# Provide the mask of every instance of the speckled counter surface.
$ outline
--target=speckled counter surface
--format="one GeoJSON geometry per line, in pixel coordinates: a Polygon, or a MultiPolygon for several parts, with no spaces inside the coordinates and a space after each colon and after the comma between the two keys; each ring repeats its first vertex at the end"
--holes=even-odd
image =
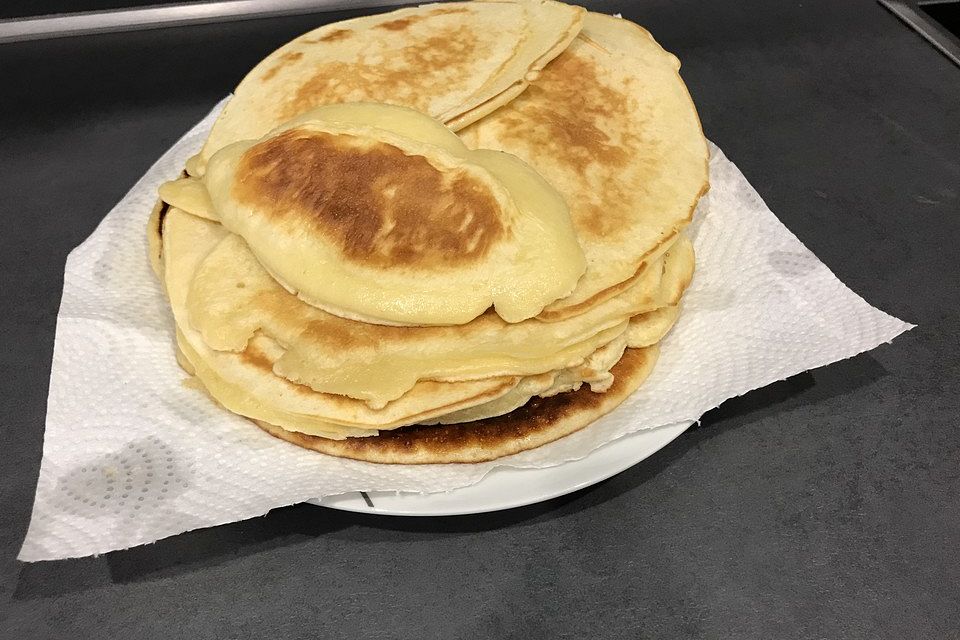
{"type": "Polygon", "coordinates": [[[536,506],[496,514],[442,519],[404,519],[351,514],[303,505],[278,510],[263,518],[182,535],[153,545],[95,558],[25,565],[14,560],[27,527],[41,454],[47,384],[64,259],[157,156],[226,93],[258,58],[293,35],[344,13],[0,46],[0,293],[0,395],[0,637],[19,638],[559,638],[960,638],[960,356],[960,70],[872,1],[700,2],[692,0],[592,3],[597,10],[620,12],[646,26],[679,57],[707,133],[745,173],[775,212],[841,279],[872,303],[919,328],[869,354],[801,375],[727,403],[653,458],[595,487],[536,506]]]}

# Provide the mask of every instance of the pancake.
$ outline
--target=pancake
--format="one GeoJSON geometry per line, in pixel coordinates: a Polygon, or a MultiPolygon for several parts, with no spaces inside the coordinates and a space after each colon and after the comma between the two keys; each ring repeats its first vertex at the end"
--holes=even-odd
{"type": "Polygon", "coordinates": [[[552,1],[526,0],[520,1],[454,3],[416,7],[329,24],[298,37],[265,58],[241,82],[213,127],[199,157],[188,164],[191,175],[202,175],[205,163],[216,151],[235,141],[259,138],[284,121],[323,104],[360,101],[376,101],[414,108],[442,121],[457,119],[462,124],[465,111],[479,118],[524,91],[528,74],[535,73],[564,49],[579,30],[584,9],[552,1]]]}
{"type": "MultiPolygon", "coordinates": [[[[199,380],[203,389],[219,404],[236,414],[253,419],[267,420],[290,431],[336,439],[373,436],[381,430],[387,430],[486,404],[506,395],[524,380],[519,378],[501,378],[496,380],[456,383],[422,382],[407,396],[377,412],[371,411],[361,404],[347,398],[314,392],[273,375],[266,358],[256,360],[231,354],[198,354],[179,331],[177,341],[180,357],[190,364],[185,369],[199,380]],[[418,404],[430,407],[418,412],[410,407],[418,404]],[[309,411],[321,411],[319,416],[309,411]],[[348,422],[352,418],[358,422],[348,422]]],[[[261,344],[255,344],[250,351],[262,356],[261,344]]]]}
{"type": "Polygon", "coordinates": [[[178,330],[179,347],[206,387],[224,405],[239,414],[280,421],[284,426],[310,432],[322,431],[332,437],[367,434],[371,429],[392,427],[432,417],[492,400],[508,392],[520,382],[520,377],[505,376],[462,382],[418,382],[403,397],[374,411],[364,402],[333,394],[319,393],[273,374],[271,361],[282,348],[264,336],[253,336],[241,353],[218,353],[206,346],[200,335],[191,327],[186,309],[186,300],[191,276],[205,256],[231,235],[220,226],[173,208],[163,218],[164,280],[178,330]]]}
{"type": "Polygon", "coordinates": [[[318,391],[361,399],[376,409],[408,392],[420,380],[463,381],[501,375],[532,375],[579,365],[586,357],[627,330],[629,317],[677,302],[693,272],[693,251],[688,239],[682,236],[666,255],[661,268],[646,274],[662,285],[649,294],[644,283],[636,297],[629,291],[567,321],[546,324],[536,319],[510,325],[490,311],[467,325],[447,327],[389,327],[348,320],[309,306],[282,288],[260,265],[243,242],[236,236],[228,236],[202,260],[192,277],[186,305],[191,325],[212,350],[241,352],[255,333],[267,336],[284,345],[286,350],[273,366],[277,374],[318,391]]]}
{"type": "Polygon", "coordinates": [[[373,437],[333,440],[291,432],[262,421],[256,423],[272,435],[298,446],[334,456],[379,463],[407,464],[473,463],[491,460],[538,447],[580,430],[614,409],[641,385],[652,370],[660,350],[656,345],[642,349],[628,349],[613,369],[614,383],[606,393],[594,393],[587,387],[545,398],[534,398],[522,407],[502,416],[455,425],[416,425],[382,433],[373,437]]]}
{"type": "Polygon", "coordinates": [[[677,71],[680,65],[675,57],[663,50],[645,30],[625,20],[588,12],[582,31],[564,52],[545,67],[535,82],[519,97],[460,132],[469,146],[504,150],[525,160],[565,196],[587,263],[587,269],[572,294],[547,306],[538,318],[554,322],[582,312],[627,288],[690,220],[698,200],[707,188],[708,150],[693,103],[677,71]]]}
{"type": "MultiPolygon", "coordinates": [[[[260,140],[232,144],[212,156],[203,180],[218,218],[226,228],[242,237],[273,277],[313,306],[375,324],[440,325],[465,324],[491,307],[508,322],[518,322],[536,315],[549,303],[573,290],[586,265],[562,196],[529,167],[509,154],[467,149],[455,134],[433,119],[410,109],[373,103],[352,103],[320,107],[282,126],[260,140]]],[[[194,186],[195,179],[178,182],[194,186]]]]}
{"type": "Polygon", "coordinates": [[[435,420],[418,421],[424,424],[453,424],[469,422],[505,414],[522,406],[534,396],[547,397],[561,393],[577,390],[586,383],[594,393],[602,393],[609,389],[614,379],[610,369],[620,360],[626,347],[626,334],[622,334],[614,341],[600,348],[580,365],[576,367],[523,378],[519,384],[507,393],[493,400],[474,406],[444,414],[435,420]]]}
{"type": "MultiPolygon", "coordinates": [[[[577,389],[586,383],[595,394],[605,392],[615,380],[609,369],[618,362],[626,346],[625,335],[599,350],[578,367],[515,379],[503,378],[500,386],[487,385],[483,393],[460,402],[444,404],[444,398],[456,394],[459,387],[466,387],[471,383],[443,383],[427,381],[418,385],[414,397],[426,391],[437,406],[392,422],[376,424],[377,419],[397,414],[399,406],[412,404],[410,399],[398,401],[381,412],[382,417],[367,411],[368,421],[374,424],[331,422],[320,417],[291,410],[291,405],[307,406],[312,395],[322,410],[329,408],[331,400],[307,389],[298,389],[291,383],[273,375],[258,339],[254,342],[253,351],[261,355],[259,362],[231,354],[199,355],[181,333],[177,332],[178,362],[218,404],[241,416],[263,420],[287,430],[334,439],[375,436],[379,430],[390,430],[412,424],[459,423],[505,414],[523,405],[534,396],[546,397],[577,389]],[[260,371],[249,370],[257,379],[251,384],[236,375],[239,362],[255,365],[260,371]]],[[[346,408],[350,405],[348,401],[341,404],[346,408]]]]}
{"type": "Polygon", "coordinates": [[[659,353],[658,343],[673,326],[695,265],[692,245],[682,232],[706,187],[706,143],[674,58],[634,24],[542,0],[504,0],[427,6],[330,25],[297,39],[271,55],[247,76],[217,121],[201,153],[187,161],[186,176],[163,185],[148,224],[150,262],[167,291],[175,317],[178,362],[217,403],[293,444],[332,455],[381,463],[421,464],[486,461],[537,447],[579,430],[622,403],[649,375],[659,353]]]}
{"type": "Polygon", "coordinates": [[[284,353],[283,347],[264,335],[253,335],[241,353],[216,352],[206,346],[197,332],[190,327],[184,305],[190,274],[203,261],[203,256],[231,238],[220,226],[171,208],[164,217],[165,281],[178,328],[177,339],[181,359],[189,363],[188,372],[197,376],[209,394],[229,410],[248,417],[266,420],[290,430],[332,438],[371,436],[377,431],[449,415],[462,421],[465,410],[480,405],[473,415],[495,415],[509,411],[539,393],[557,393],[561,384],[571,389],[583,382],[606,387],[608,371],[619,358],[625,345],[625,335],[598,350],[574,368],[527,378],[505,376],[461,382],[420,381],[402,397],[377,410],[371,409],[364,403],[338,395],[319,393],[275,375],[272,364],[284,353]],[[503,403],[495,404],[498,399],[510,395],[503,403]]]}

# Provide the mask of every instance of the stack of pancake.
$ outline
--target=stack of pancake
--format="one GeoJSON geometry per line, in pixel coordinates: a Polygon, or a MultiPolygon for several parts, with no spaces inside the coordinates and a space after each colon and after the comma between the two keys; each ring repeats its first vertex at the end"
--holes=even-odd
{"type": "Polygon", "coordinates": [[[249,418],[273,435],[319,452],[375,462],[422,463],[483,461],[533,448],[578,430],[618,405],[644,381],[656,362],[659,342],[674,324],[695,265],[691,242],[682,233],[707,185],[707,147],[675,59],[634,23],[555,2],[511,0],[430,5],[323,26],[283,46],[250,71],[221,113],[200,153],[189,160],[181,177],[163,185],[149,227],[152,262],[170,300],[176,325],[179,363],[226,409],[249,418]]]}

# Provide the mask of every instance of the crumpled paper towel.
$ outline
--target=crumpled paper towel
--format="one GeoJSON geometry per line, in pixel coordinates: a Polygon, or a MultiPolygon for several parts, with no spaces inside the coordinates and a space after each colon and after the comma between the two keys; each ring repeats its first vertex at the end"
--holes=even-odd
{"type": "Polygon", "coordinates": [[[203,393],[184,385],[184,375],[175,362],[173,320],[147,260],[145,225],[160,182],[175,177],[206,135],[219,106],[160,159],[68,258],[53,358],[42,463],[31,524],[19,558],[28,561],[82,556],[131,547],[183,532],[261,515],[276,507],[352,491],[392,490],[435,493],[474,484],[495,466],[544,467],[583,457],[595,448],[633,431],[696,419],[726,399],[810,369],[858,354],[893,338],[911,326],[873,308],[845,286],[779,222],[733,164],[714,146],[710,165],[711,193],[690,231],[697,250],[698,267],[677,326],[663,344],[659,364],[645,385],[617,410],[586,429],[550,445],[493,462],[471,465],[386,466],[327,457],[277,440],[250,423],[215,406],[203,393]]]}

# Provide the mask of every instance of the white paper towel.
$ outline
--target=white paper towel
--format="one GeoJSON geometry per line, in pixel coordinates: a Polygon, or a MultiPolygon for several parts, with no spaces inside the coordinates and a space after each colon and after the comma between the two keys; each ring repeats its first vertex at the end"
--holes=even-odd
{"type": "Polygon", "coordinates": [[[708,202],[690,230],[697,250],[697,270],[677,326],[663,344],[660,360],[648,382],[619,409],[578,433],[547,446],[493,462],[473,465],[388,466],[331,458],[278,441],[250,423],[215,406],[205,395],[182,384],[185,377],[174,360],[173,320],[147,261],[145,226],[159,183],[175,176],[206,135],[219,106],[160,159],[68,258],[53,358],[42,463],[32,519],[19,559],[30,561],[81,556],[131,547],[182,532],[262,515],[273,508],[324,496],[362,490],[445,491],[476,483],[494,466],[541,467],[581,458],[599,446],[632,431],[695,419],[726,399],[795,374],[855,355],[893,338],[911,326],[873,308],[846,287],[776,219],[736,167],[713,146],[708,202]]]}

